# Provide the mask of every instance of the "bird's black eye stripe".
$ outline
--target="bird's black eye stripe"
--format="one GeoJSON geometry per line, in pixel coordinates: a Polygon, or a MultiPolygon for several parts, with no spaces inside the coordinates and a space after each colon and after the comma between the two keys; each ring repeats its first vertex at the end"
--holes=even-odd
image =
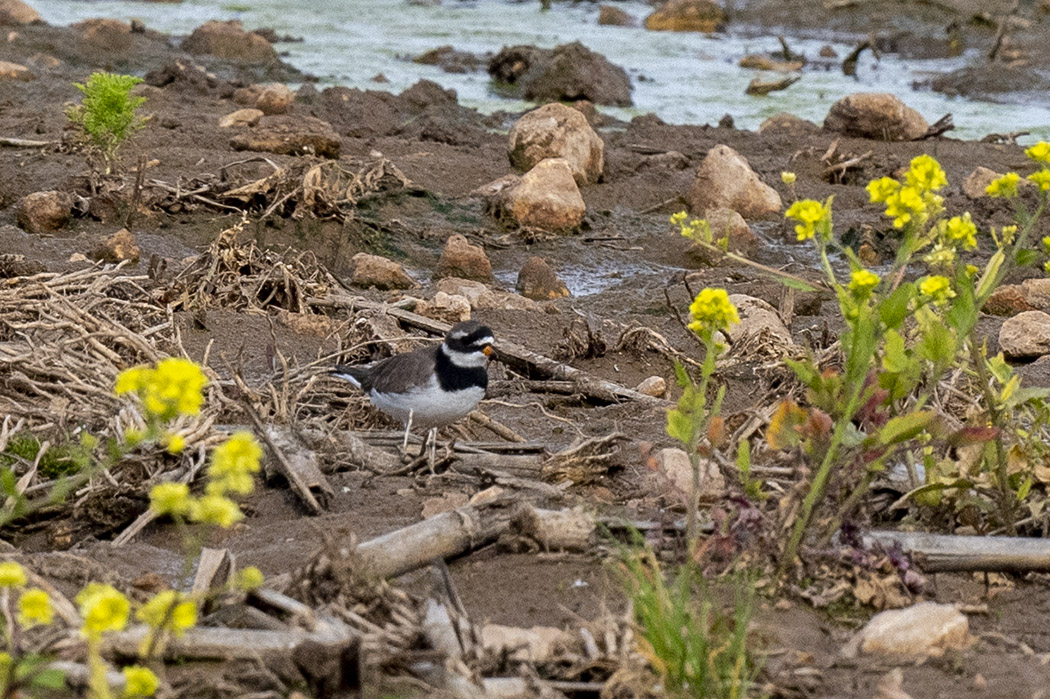
{"type": "Polygon", "coordinates": [[[461,337],[450,338],[455,347],[470,347],[478,345],[484,340],[491,340],[492,336],[492,331],[488,328],[484,326],[479,326],[467,334],[461,337]]]}

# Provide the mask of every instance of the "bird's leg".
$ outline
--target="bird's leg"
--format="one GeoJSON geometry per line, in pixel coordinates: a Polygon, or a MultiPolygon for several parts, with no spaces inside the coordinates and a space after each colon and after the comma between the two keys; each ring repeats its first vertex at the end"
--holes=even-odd
{"type": "Polygon", "coordinates": [[[427,445],[429,445],[428,456],[428,463],[431,473],[433,474],[436,461],[437,428],[431,428],[428,433],[427,438],[427,445]]]}

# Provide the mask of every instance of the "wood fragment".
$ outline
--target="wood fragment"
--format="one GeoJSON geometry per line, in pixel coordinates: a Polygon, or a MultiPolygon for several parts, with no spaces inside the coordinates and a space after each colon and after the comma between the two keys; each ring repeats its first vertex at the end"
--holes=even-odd
{"type": "MultiPolygon", "coordinates": [[[[196,660],[251,660],[275,656],[287,658],[291,654],[303,649],[338,648],[346,652],[356,649],[358,639],[346,626],[343,632],[334,632],[328,629],[324,632],[282,631],[196,627],[187,630],[181,637],[174,637],[164,646],[162,654],[165,660],[181,659],[196,660]]],[[[117,655],[127,657],[137,657],[139,648],[151,631],[147,625],[137,625],[122,632],[107,634],[103,637],[103,652],[107,655],[117,655]]]]}
{"type": "Polygon", "coordinates": [[[219,549],[205,547],[201,551],[192,587],[192,594],[203,598],[209,592],[216,589],[225,587],[231,580],[234,567],[234,558],[227,548],[219,549]]]}
{"type": "Polygon", "coordinates": [[[30,148],[54,146],[59,143],[55,141],[46,141],[8,137],[0,137],[0,146],[17,147],[26,147],[30,148]]]}
{"type": "Polygon", "coordinates": [[[763,96],[775,91],[780,91],[786,89],[796,83],[801,79],[799,76],[792,76],[773,81],[765,81],[759,78],[752,79],[745,90],[746,94],[754,96],[763,96]]]}
{"type": "Polygon", "coordinates": [[[534,540],[546,551],[568,551],[581,552],[593,550],[595,541],[596,521],[591,515],[578,508],[562,510],[546,510],[537,508],[525,503],[513,518],[511,525],[511,529],[534,540]]]}
{"type": "Polygon", "coordinates": [[[1018,537],[990,537],[945,535],[915,532],[873,531],[864,537],[865,545],[880,544],[887,549],[899,543],[904,550],[915,555],[917,564],[925,572],[963,571],[1009,572],[1017,573],[1030,572],[1050,572],[1050,540],[1018,537]]]}
{"type": "Polygon", "coordinates": [[[953,119],[953,115],[950,113],[945,115],[929,127],[924,135],[915,140],[921,140],[933,138],[955,128],[953,119]]]}
{"type": "MultiPolygon", "coordinates": [[[[268,429],[252,406],[246,402],[241,405],[249,416],[263,440],[267,445],[280,466],[290,485],[312,514],[320,514],[324,509],[315,497],[311,490],[310,485],[297,467],[303,464],[293,465],[278,445],[277,441],[287,448],[289,444],[283,441],[279,433],[274,433],[278,438],[276,443],[268,429]]],[[[335,494],[325,480],[323,484],[328,485],[328,492],[335,494]]]]}
{"type": "Polygon", "coordinates": [[[314,495],[320,505],[325,508],[335,495],[334,490],[319,467],[316,454],[305,446],[290,429],[268,424],[266,431],[268,442],[276,447],[283,456],[281,462],[284,467],[295,474],[296,481],[304,486],[308,492],[314,495]]]}

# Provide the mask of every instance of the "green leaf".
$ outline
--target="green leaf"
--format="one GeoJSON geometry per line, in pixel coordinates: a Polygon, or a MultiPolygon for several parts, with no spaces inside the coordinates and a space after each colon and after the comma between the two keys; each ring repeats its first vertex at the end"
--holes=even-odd
{"type": "Polygon", "coordinates": [[[44,669],[33,677],[30,684],[36,688],[55,690],[62,690],[66,688],[66,675],[64,671],[57,669],[44,669]]]}
{"type": "Polygon", "coordinates": [[[751,463],[750,452],[750,444],[747,439],[743,439],[739,442],[736,460],[736,464],[741,473],[746,477],[750,474],[751,463]]]}
{"type": "Polygon", "coordinates": [[[890,329],[886,331],[884,338],[885,342],[884,347],[884,353],[882,365],[885,370],[894,373],[903,373],[908,369],[912,362],[906,351],[905,342],[902,336],[895,330],[890,329]]]}
{"type": "Polygon", "coordinates": [[[1027,248],[1022,248],[1017,250],[1015,258],[1016,265],[1020,267],[1031,265],[1038,259],[1039,255],[1035,250],[1027,248]]]}
{"type": "Polygon", "coordinates": [[[689,415],[676,409],[668,410],[667,417],[667,424],[666,431],[669,436],[687,445],[691,443],[693,432],[693,421],[689,415]]]}
{"type": "Polygon", "coordinates": [[[887,328],[898,328],[909,315],[910,302],[914,294],[914,284],[906,283],[901,285],[880,303],[878,307],[880,318],[887,328]]]}
{"type": "Polygon", "coordinates": [[[999,272],[1006,259],[1004,251],[998,250],[990,259],[981,278],[978,283],[975,296],[982,305],[998,284],[998,278],[999,272]]]}
{"type": "Polygon", "coordinates": [[[893,445],[914,438],[920,434],[936,421],[937,415],[932,411],[919,411],[892,418],[878,431],[878,442],[883,445],[893,445]]]}
{"type": "Polygon", "coordinates": [[[1004,409],[1012,409],[1025,403],[1034,400],[1041,400],[1050,397],[1050,388],[1038,387],[1030,387],[1017,389],[1004,404],[1004,409]]]}
{"type": "Polygon", "coordinates": [[[974,482],[963,479],[958,479],[951,482],[945,483],[934,483],[921,486],[905,494],[901,499],[911,499],[922,505],[933,506],[939,505],[942,495],[945,490],[955,489],[966,490],[974,486],[974,482]]]}
{"type": "Polygon", "coordinates": [[[674,369],[676,382],[679,387],[684,389],[692,384],[691,380],[684,366],[676,360],[674,363],[674,369]]]}
{"type": "Polygon", "coordinates": [[[815,286],[798,279],[787,277],[778,277],[780,283],[789,288],[801,291],[812,292],[819,291],[819,288],[815,286]]]}
{"type": "Polygon", "coordinates": [[[1027,496],[1033,484],[1033,479],[1030,477],[1026,477],[1024,481],[1017,490],[1016,496],[1019,501],[1023,501],[1027,496]]]}
{"type": "Polygon", "coordinates": [[[954,333],[945,323],[930,323],[924,330],[924,334],[918,348],[919,355],[924,358],[936,364],[945,365],[954,359],[956,351],[956,339],[954,333]]]}

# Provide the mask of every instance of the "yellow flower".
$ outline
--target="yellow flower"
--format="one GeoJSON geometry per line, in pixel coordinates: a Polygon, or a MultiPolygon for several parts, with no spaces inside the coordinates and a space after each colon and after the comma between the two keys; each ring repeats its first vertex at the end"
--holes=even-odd
{"type": "Polygon", "coordinates": [[[152,487],[149,494],[150,500],[150,510],[157,515],[168,515],[180,517],[187,516],[190,512],[192,500],[190,496],[190,490],[188,485],[184,483],[161,483],[152,487]]]}
{"type": "Polygon", "coordinates": [[[1001,240],[1004,245],[1011,245],[1018,230],[1018,225],[1009,225],[1001,227],[1001,240]]]}
{"type": "Polygon", "coordinates": [[[937,191],[947,185],[947,179],[945,173],[937,161],[929,155],[920,155],[913,159],[910,164],[909,170],[906,175],[907,184],[921,193],[937,191]]]}
{"type": "Polygon", "coordinates": [[[1050,143],[1045,141],[1041,141],[1025,150],[1025,154],[1030,158],[1039,162],[1050,164],[1050,143]]]}
{"type": "Polygon", "coordinates": [[[695,298],[689,309],[693,320],[688,327],[697,333],[727,330],[731,324],[736,324],[740,322],[736,307],[729,301],[727,292],[723,289],[704,288],[695,298]]]}
{"type": "Polygon", "coordinates": [[[171,454],[176,455],[182,452],[186,445],[186,441],[184,437],[178,434],[172,433],[166,435],[166,450],[171,454]]]}
{"type": "Polygon", "coordinates": [[[966,271],[967,275],[972,277],[977,274],[980,270],[976,265],[970,264],[966,264],[966,271]]]}
{"type": "Polygon", "coordinates": [[[0,564],[0,588],[23,587],[27,581],[24,569],[17,562],[5,561],[0,564]]]}
{"type": "Polygon", "coordinates": [[[956,256],[954,248],[942,245],[938,243],[923,259],[928,265],[946,267],[951,265],[955,262],[956,256]]]}
{"type": "Polygon", "coordinates": [[[888,177],[883,177],[879,179],[870,181],[866,188],[869,194],[871,203],[883,203],[900,188],[900,182],[895,179],[888,177]]]}
{"type": "Polygon", "coordinates": [[[82,633],[89,638],[99,638],[105,631],[120,631],[126,626],[130,612],[130,604],[127,598],[112,586],[91,582],[76,597],[83,620],[82,633]]]}
{"type": "Polygon", "coordinates": [[[185,601],[180,593],[170,590],[166,590],[157,594],[137,611],[136,618],[155,629],[163,628],[171,631],[176,636],[182,636],[186,630],[196,625],[197,621],[197,611],[194,601],[185,601]]]}
{"type": "Polygon", "coordinates": [[[893,224],[895,228],[902,228],[908,223],[914,220],[920,224],[925,221],[927,212],[927,201],[920,190],[911,186],[904,186],[885,199],[886,207],[885,215],[894,219],[893,224]]]}
{"type": "Polygon", "coordinates": [[[923,278],[920,282],[919,287],[922,295],[928,297],[934,305],[941,306],[945,305],[950,299],[955,297],[955,293],[951,286],[951,282],[947,277],[939,275],[932,275],[923,278]]]}
{"type": "Polygon", "coordinates": [[[865,298],[877,287],[881,280],[877,275],[865,269],[859,269],[852,272],[851,279],[847,288],[856,296],[860,298],[865,298]]]}
{"type": "Polygon", "coordinates": [[[178,358],[167,358],[160,361],[155,368],[142,366],[129,369],[119,375],[114,389],[118,395],[134,392],[139,396],[146,411],[153,417],[165,421],[170,420],[180,414],[197,415],[204,398],[202,392],[207,380],[198,364],[189,360],[178,358]]]}
{"type": "Polygon", "coordinates": [[[19,600],[19,623],[26,628],[37,624],[48,625],[52,622],[54,613],[50,598],[47,592],[38,588],[30,588],[23,593],[19,600]]]}
{"type": "Polygon", "coordinates": [[[134,448],[145,439],[146,435],[145,431],[137,429],[126,429],[124,432],[124,437],[125,445],[130,448],[134,448]]]}
{"type": "Polygon", "coordinates": [[[782,182],[787,185],[793,185],[796,181],[797,177],[795,172],[782,171],[780,175],[782,182]]]}
{"type": "Polygon", "coordinates": [[[815,234],[819,232],[822,239],[826,240],[830,239],[832,226],[831,219],[831,204],[832,200],[830,197],[825,203],[808,199],[794,202],[785,213],[785,217],[793,219],[800,222],[794,229],[797,235],[797,239],[801,241],[813,238],[815,234]]]}
{"type": "Polygon", "coordinates": [[[210,493],[196,500],[191,507],[191,519],[197,522],[209,524],[215,524],[223,528],[229,528],[244,517],[237,504],[228,498],[220,494],[210,493]]]}
{"type": "Polygon", "coordinates": [[[1027,176],[1026,179],[1038,185],[1041,191],[1050,191],[1050,170],[1046,169],[1043,169],[1027,176]]]}
{"type": "Polygon", "coordinates": [[[238,573],[235,585],[241,590],[250,591],[260,588],[264,583],[264,577],[258,567],[250,566],[243,569],[238,573]]]}
{"type": "Polygon", "coordinates": [[[964,249],[971,250],[976,248],[976,234],[977,230],[976,226],[973,222],[969,212],[965,212],[962,216],[957,216],[953,217],[946,222],[944,230],[945,238],[954,245],[961,245],[964,249]]]}
{"type": "Polygon", "coordinates": [[[1050,236],[1046,236],[1042,238],[1041,242],[1044,253],[1050,254],[1050,236]]]}
{"type": "Polygon", "coordinates": [[[220,494],[227,491],[243,494],[251,493],[254,484],[250,475],[259,471],[262,449],[250,432],[243,431],[234,434],[214,451],[208,473],[211,482],[208,488],[209,492],[220,494]]]}
{"type": "Polygon", "coordinates": [[[1018,185],[1020,178],[1018,174],[1014,172],[1010,172],[993,180],[986,188],[986,192],[990,197],[1012,198],[1017,196],[1018,190],[1018,185]]]}
{"type": "Polygon", "coordinates": [[[153,671],[145,667],[139,666],[129,666],[122,669],[125,681],[124,697],[144,697],[154,695],[158,688],[159,684],[159,680],[153,671]]]}
{"type": "Polygon", "coordinates": [[[674,225],[679,225],[685,221],[687,217],[687,211],[680,211],[676,213],[671,215],[670,219],[670,223],[674,225]]]}

